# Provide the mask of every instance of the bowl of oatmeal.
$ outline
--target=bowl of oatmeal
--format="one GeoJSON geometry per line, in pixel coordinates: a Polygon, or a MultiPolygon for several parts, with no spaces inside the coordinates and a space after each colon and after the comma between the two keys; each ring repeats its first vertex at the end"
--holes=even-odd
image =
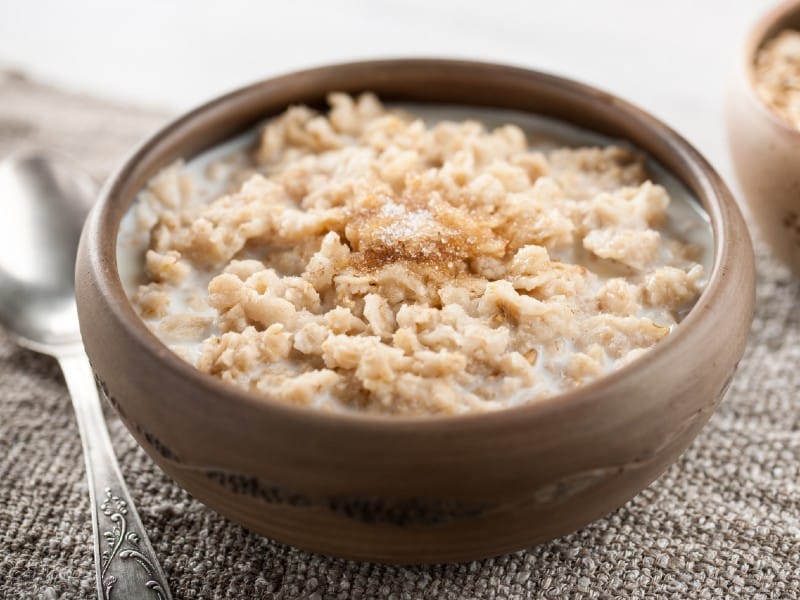
{"type": "Polygon", "coordinates": [[[616,97],[561,78],[511,67],[445,60],[397,60],[336,65],[264,81],[211,102],[167,125],[134,153],[108,184],[84,231],[77,272],[82,333],[100,385],[132,433],[161,468],[199,500],[255,531],[301,548],[349,558],[399,563],[460,561],[501,554],[567,533],[621,505],[673,462],[710,416],[732,378],[752,321],[754,279],[752,250],[742,218],[723,183],[698,153],[666,126],[616,97]]]}
{"type": "Polygon", "coordinates": [[[750,31],[737,62],[728,92],[726,118],[730,150],[737,176],[749,208],[761,234],[776,256],[792,268],[795,274],[800,274],[800,2],[793,0],[779,5],[763,16],[750,31]]]}

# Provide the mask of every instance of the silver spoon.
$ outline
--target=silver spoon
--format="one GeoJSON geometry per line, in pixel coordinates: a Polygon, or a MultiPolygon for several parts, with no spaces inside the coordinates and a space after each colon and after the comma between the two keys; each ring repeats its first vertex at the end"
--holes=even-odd
{"type": "Polygon", "coordinates": [[[95,196],[95,187],[90,179],[61,162],[39,156],[10,158],[0,163],[0,323],[20,345],[56,358],[61,366],[72,400],[81,436],[89,486],[98,594],[100,598],[172,600],[166,580],[124,483],[108,435],[92,371],[82,345],[75,304],[74,275],[76,250],[83,223],[95,196]]]}

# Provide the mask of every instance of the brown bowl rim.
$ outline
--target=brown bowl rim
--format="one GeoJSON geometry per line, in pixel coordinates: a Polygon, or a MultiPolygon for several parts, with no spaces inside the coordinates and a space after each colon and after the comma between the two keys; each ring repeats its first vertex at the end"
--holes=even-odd
{"type": "Polygon", "coordinates": [[[536,70],[489,62],[431,58],[401,58],[338,63],[293,72],[260,80],[212,99],[168,122],[133,150],[103,186],[85,235],[99,290],[113,316],[121,323],[142,352],[146,352],[182,377],[188,378],[226,401],[235,401],[260,410],[272,411],[276,417],[319,422],[331,427],[372,427],[388,433],[394,431],[478,426],[487,428],[524,417],[529,419],[538,413],[562,411],[593,400],[599,390],[616,384],[647,364],[657,361],[673,347],[681,343],[694,324],[703,318],[723,292],[730,270],[735,268],[736,256],[728,241],[737,237],[737,224],[724,216],[732,210],[735,221],[739,212],[732,195],[710,163],[682,136],[646,111],[612,94],[574,80],[536,70]],[[452,415],[398,416],[356,412],[327,412],[281,402],[266,395],[241,389],[201,371],[172,352],[146,325],[133,308],[122,286],[116,259],[117,238],[119,223],[112,220],[112,202],[125,180],[134,170],[134,166],[166,136],[201,116],[265,85],[277,85],[294,77],[310,78],[331,70],[373,67],[388,69],[400,65],[422,67],[457,67],[477,70],[488,69],[504,71],[508,74],[536,79],[611,105],[647,124],[655,136],[667,143],[670,153],[684,159],[709,202],[700,202],[711,223],[713,239],[713,261],[706,286],[695,304],[686,316],[665,339],[626,365],[593,381],[568,391],[513,407],[485,412],[469,412],[452,415]]]}
{"type": "Polygon", "coordinates": [[[761,98],[756,90],[755,65],[756,54],[763,45],[775,36],[778,32],[772,30],[777,23],[791,16],[796,12],[800,15],[800,0],[785,0],[763,13],[748,31],[740,55],[741,65],[747,83],[746,87],[751,100],[758,106],[758,110],[776,127],[790,136],[800,139],[800,130],[785,119],[776,114],[761,98]]]}

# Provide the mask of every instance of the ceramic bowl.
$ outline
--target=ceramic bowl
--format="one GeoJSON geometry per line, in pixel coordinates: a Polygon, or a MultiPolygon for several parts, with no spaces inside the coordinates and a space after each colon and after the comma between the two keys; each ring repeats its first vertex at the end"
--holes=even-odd
{"type": "Polygon", "coordinates": [[[735,66],[727,94],[726,122],[730,149],[736,173],[749,208],[763,238],[769,244],[775,255],[791,267],[796,275],[800,275],[800,131],[771,111],[756,94],[754,82],[754,60],[757,52],[764,42],[787,27],[800,30],[800,1],[793,0],[779,5],[762,17],[749,32],[735,66]]]}
{"type": "Polygon", "coordinates": [[[83,233],[76,271],[81,332],[100,385],[138,442],[167,474],[202,502],[258,533],[301,548],[342,557],[392,563],[426,563],[470,560],[514,551],[568,533],[620,506],[655,479],[685,449],[710,416],[732,378],[750,328],[754,302],[753,250],[742,217],[725,185],[698,152],[665,125],[617,97],[563,78],[507,66],[444,60],[394,60],[330,66],[267,80],[218,98],[168,124],[133,153],[105,187],[83,233]],[[349,92],[372,90],[385,100],[443,103],[514,109],[547,115],[633,142],[682,180],[705,207],[713,227],[714,257],[708,285],[694,308],[674,332],[652,350],[619,371],[569,393],[505,411],[449,417],[407,418],[325,413],[281,403],[240,390],[199,371],[177,357],[148,330],[128,302],[117,271],[115,249],[120,220],[144,182],[177,157],[191,157],[295,103],[320,104],[331,89],[349,92]]]}

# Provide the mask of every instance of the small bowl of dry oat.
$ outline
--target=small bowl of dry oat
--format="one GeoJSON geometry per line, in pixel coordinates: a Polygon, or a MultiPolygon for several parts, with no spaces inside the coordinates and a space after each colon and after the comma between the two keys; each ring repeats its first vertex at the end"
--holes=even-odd
{"type": "Polygon", "coordinates": [[[737,176],[749,208],[763,237],[778,257],[791,267],[796,274],[800,274],[800,2],[793,0],[779,5],[762,17],[750,31],[737,62],[728,92],[726,121],[730,148],[737,176]]]}
{"type": "Polygon", "coordinates": [[[85,345],[101,387],[139,443],[176,482],[218,512],[264,535],[310,550],[349,558],[396,563],[464,561],[509,552],[567,533],[625,503],[674,461],[704,425],[728,387],[749,333],[754,301],[753,255],[746,226],[728,190],[705,160],[670,128],[619,98],[569,80],[518,68],[471,62],[420,59],[341,64],[270,79],[221,97],[172,122],[137,149],[108,183],[83,233],[77,271],[79,313],[85,345]]]}

